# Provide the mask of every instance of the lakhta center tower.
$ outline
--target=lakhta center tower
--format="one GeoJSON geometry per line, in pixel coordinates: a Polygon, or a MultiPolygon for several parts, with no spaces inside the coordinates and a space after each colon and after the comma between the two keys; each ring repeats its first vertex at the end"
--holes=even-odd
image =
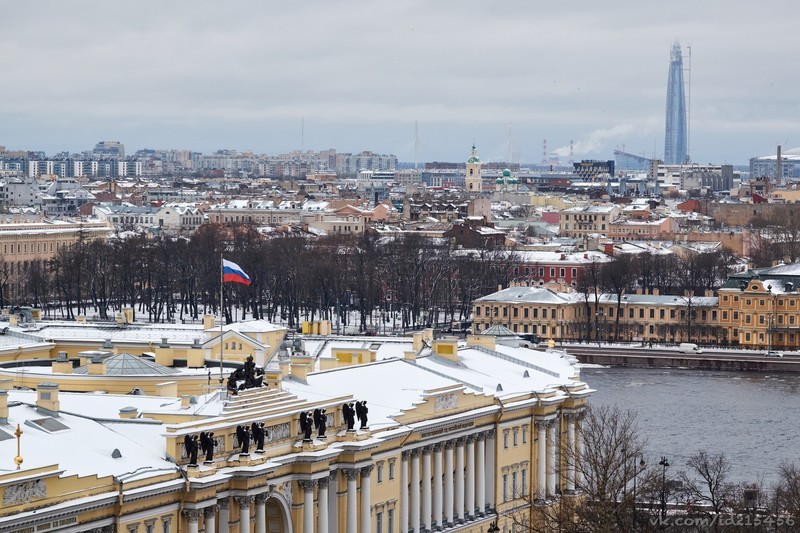
{"type": "Polygon", "coordinates": [[[667,88],[664,160],[666,164],[682,164],[687,163],[688,154],[687,139],[688,133],[686,99],[683,71],[683,62],[680,44],[676,41],[672,48],[667,88]]]}

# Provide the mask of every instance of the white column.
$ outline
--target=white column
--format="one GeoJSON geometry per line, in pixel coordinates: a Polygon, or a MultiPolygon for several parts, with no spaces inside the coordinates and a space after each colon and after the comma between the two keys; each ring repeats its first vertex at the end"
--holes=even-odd
{"type": "Polygon", "coordinates": [[[338,490],[339,470],[333,470],[329,477],[328,502],[328,531],[331,532],[338,533],[339,527],[339,523],[338,519],[339,513],[339,499],[338,490]]]}
{"type": "Polygon", "coordinates": [[[431,480],[432,476],[431,469],[431,446],[427,446],[422,449],[422,466],[421,489],[421,519],[423,531],[431,531],[432,525],[432,511],[431,480]]]}
{"type": "Polygon", "coordinates": [[[575,446],[576,452],[576,461],[575,465],[576,467],[575,480],[576,490],[580,491],[582,489],[584,481],[581,462],[584,456],[584,440],[581,433],[583,416],[584,416],[584,412],[578,412],[575,422],[575,436],[576,442],[575,446]]]}
{"type": "Polygon", "coordinates": [[[199,509],[184,509],[183,513],[187,517],[188,525],[188,533],[198,533],[199,529],[198,524],[199,517],[202,511],[199,509]]]}
{"type": "Polygon", "coordinates": [[[203,509],[204,515],[204,521],[205,533],[216,533],[216,512],[219,506],[215,505],[212,505],[203,509]]]}
{"type": "Polygon", "coordinates": [[[493,429],[487,432],[486,447],[486,488],[486,493],[485,508],[487,512],[493,512],[495,505],[495,485],[496,481],[495,464],[496,449],[495,430],[493,429]]]}
{"type": "Polygon", "coordinates": [[[251,530],[250,525],[250,505],[252,501],[252,497],[245,496],[241,497],[236,496],[235,499],[239,506],[239,533],[250,533],[251,530]]]}
{"type": "Polygon", "coordinates": [[[266,513],[265,509],[267,497],[266,493],[258,494],[254,497],[255,508],[255,533],[266,533],[266,513]]]}
{"type": "Polygon", "coordinates": [[[575,491],[575,462],[577,457],[575,443],[575,413],[570,412],[565,414],[565,417],[567,421],[567,458],[566,493],[572,495],[575,491]]]}
{"type": "Polygon", "coordinates": [[[536,420],[537,436],[537,465],[536,469],[537,489],[537,500],[546,500],[546,475],[547,439],[546,435],[547,425],[547,420],[536,420]]]}
{"type": "Polygon", "coordinates": [[[329,515],[328,510],[328,490],[329,478],[325,477],[317,480],[318,488],[318,508],[317,529],[317,533],[328,533],[329,529],[328,528],[329,515]]]}
{"type": "Polygon", "coordinates": [[[465,512],[468,519],[473,519],[475,515],[475,435],[469,435],[466,440],[466,479],[465,502],[465,512]]]}
{"type": "Polygon", "coordinates": [[[409,503],[408,499],[409,495],[408,466],[409,451],[403,451],[401,455],[400,490],[400,533],[408,533],[409,509],[409,503]]]}
{"type": "Polygon", "coordinates": [[[361,525],[360,529],[361,533],[371,533],[371,474],[374,468],[373,464],[365,467],[361,468],[361,525]]]}
{"type": "Polygon", "coordinates": [[[434,475],[433,476],[433,527],[436,531],[442,529],[443,525],[443,456],[442,458],[443,443],[437,443],[433,448],[434,475]]]}
{"type": "Polygon", "coordinates": [[[476,484],[475,507],[477,511],[477,516],[483,516],[485,511],[486,491],[486,476],[485,453],[485,433],[479,433],[476,437],[475,451],[476,459],[476,484]]]}
{"type": "Polygon", "coordinates": [[[547,456],[547,492],[548,496],[555,496],[556,492],[556,457],[557,431],[556,420],[553,419],[549,421],[547,428],[548,451],[547,456]]]}
{"type": "Polygon", "coordinates": [[[229,499],[230,498],[226,497],[218,500],[219,511],[218,515],[219,525],[218,529],[219,533],[229,533],[229,523],[230,519],[229,508],[229,499]]]}
{"type": "Polygon", "coordinates": [[[314,481],[310,480],[299,480],[298,483],[303,492],[303,533],[314,533],[314,481]]]}
{"type": "Polygon", "coordinates": [[[456,523],[460,524],[465,521],[465,508],[464,510],[465,499],[464,480],[465,482],[464,465],[464,450],[465,438],[461,437],[456,440],[456,444],[455,453],[456,457],[455,478],[455,501],[456,523]]]}
{"type": "Polygon", "coordinates": [[[419,533],[420,529],[420,461],[421,449],[414,449],[411,453],[411,475],[410,498],[410,519],[409,528],[415,533],[419,533]]]}
{"type": "Polygon", "coordinates": [[[452,527],[454,523],[454,445],[454,441],[448,441],[445,445],[444,485],[444,514],[446,527],[452,527]]]}
{"type": "Polygon", "coordinates": [[[352,468],[348,468],[344,470],[347,480],[347,505],[346,528],[346,533],[357,533],[357,506],[357,479],[360,473],[359,469],[352,468]]]}

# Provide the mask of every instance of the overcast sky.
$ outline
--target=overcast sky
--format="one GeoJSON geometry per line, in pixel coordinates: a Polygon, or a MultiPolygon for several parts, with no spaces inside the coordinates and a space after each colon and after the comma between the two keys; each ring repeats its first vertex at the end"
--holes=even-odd
{"type": "Polygon", "coordinates": [[[275,154],[301,148],[394,153],[403,161],[414,161],[414,123],[418,121],[420,161],[464,161],[474,141],[483,160],[506,161],[511,131],[513,162],[541,162],[544,143],[567,158],[570,140],[575,141],[575,158],[612,158],[615,147],[646,156],[663,156],[666,85],[671,44],[691,45],[691,156],[695,162],[746,163],[749,157],[800,146],[800,40],[796,2],[736,0],[607,1],[335,1],[129,1],[55,1],[5,2],[0,40],[0,145],[13,149],[82,151],[102,140],[121,140],[129,153],[141,148],[190,149],[206,152],[226,148],[275,154]]]}

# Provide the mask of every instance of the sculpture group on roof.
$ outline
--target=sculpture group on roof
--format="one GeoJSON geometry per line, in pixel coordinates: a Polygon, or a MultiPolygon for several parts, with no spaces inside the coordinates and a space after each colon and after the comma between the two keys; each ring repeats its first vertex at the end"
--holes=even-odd
{"type": "Polygon", "coordinates": [[[368,429],[368,409],[366,400],[362,401],[357,401],[343,404],[342,409],[343,418],[347,426],[347,431],[355,431],[355,421],[357,417],[361,425],[359,429],[363,430],[368,429]]]}
{"type": "Polygon", "coordinates": [[[256,366],[252,354],[247,359],[242,368],[238,368],[231,373],[227,381],[227,390],[234,395],[241,391],[246,389],[255,388],[263,386],[264,373],[262,368],[256,366]]]}
{"type": "Polygon", "coordinates": [[[303,434],[303,442],[312,442],[312,433],[315,428],[317,429],[317,438],[322,439],[326,438],[325,432],[327,427],[327,419],[326,410],[323,408],[316,408],[313,412],[307,411],[301,412],[299,421],[301,433],[303,434]]]}

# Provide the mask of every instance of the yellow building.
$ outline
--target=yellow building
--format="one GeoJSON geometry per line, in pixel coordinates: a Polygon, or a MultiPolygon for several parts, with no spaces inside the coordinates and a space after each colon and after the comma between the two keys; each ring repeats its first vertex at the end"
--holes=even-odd
{"type": "Polygon", "coordinates": [[[513,520],[528,516],[534,500],[540,505],[574,493],[581,481],[569,453],[580,449],[579,418],[591,391],[581,380],[572,360],[560,351],[536,352],[490,336],[474,335],[465,342],[450,338],[436,339],[429,329],[410,338],[354,338],[308,337],[271,355],[265,366],[277,376],[274,384],[228,396],[218,389],[193,397],[66,393],[55,382],[38,382],[35,391],[7,390],[11,382],[0,378],[0,475],[0,531],[118,531],[136,533],[186,531],[190,533],[299,532],[416,532],[449,526],[453,531],[485,531],[493,520],[509,531],[513,520]],[[342,406],[363,401],[367,415],[351,428],[342,406]],[[316,411],[321,424],[305,439],[300,420],[316,411]],[[266,429],[263,446],[244,438],[241,427],[266,429]],[[196,436],[208,445],[192,464],[196,436]]]}
{"type": "Polygon", "coordinates": [[[800,297],[793,283],[778,279],[768,279],[764,280],[753,279],[743,282],[739,288],[724,287],[719,290],[721,327],[725,332],[725,338],[736,340],[743,347],[761,350],[775,349],[780,350],[786,349],[797,350],[800,345],[800,297]]]}
{"type": "Polygon", "coordinates": [[[688,342],[715,343],[726,339],[724,329],[720,325],[719,299],[710,292],[703,296],[679,296],[652,294],[623,294],[618,304],[616,295],[599,293],[596,302],[593,293],[588,296],[578,292],[557,292],[549,287],[511,287],[475,300],[473,304],[473,328],[477,333],[495,325],[502,325],[516,334],[531,334],[547,339],[582,340],[580,339],[668,342],[688,342]]]}

